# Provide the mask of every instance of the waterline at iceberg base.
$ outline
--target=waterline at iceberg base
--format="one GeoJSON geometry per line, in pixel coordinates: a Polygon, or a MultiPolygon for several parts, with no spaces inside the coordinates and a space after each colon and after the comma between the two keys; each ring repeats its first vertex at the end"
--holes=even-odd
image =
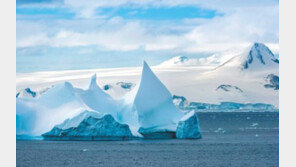
{"type": "Polygon", "coordinates": [[[100,88],[96,83],[96,74],[92,77],[89,88],[85,90],[73,87],[71,83],[67,82],[54,86],[45,92],[36,99],[27,99],[17,98],[17,134],[32,135],[41,135],[47,140],[119,140],[142,139],[161,139],[165,138],[196,139],[201,138],[199,126],[199,121],[196,113],[183,113],[174,105],[171,94],[162,82],[157,78],[145,61],[144,63],[140,83],[129,92],[121,99],[114,99],[100,88]]]}

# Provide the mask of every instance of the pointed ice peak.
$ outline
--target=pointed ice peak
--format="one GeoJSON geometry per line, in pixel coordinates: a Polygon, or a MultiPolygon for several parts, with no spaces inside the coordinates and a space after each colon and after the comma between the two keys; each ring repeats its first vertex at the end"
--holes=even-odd
{"type": "Polygon", "coordinates": [[[146,62],[144,60],[141,80],[134,100],[134,104],[138,113],[139,121],[140,125],[144,128],[157,127],[162,127],[170,125],[174,125],[175,122],[180,118],[181,114],[179,110],[175,107],[172,101],[172,95],[164,85],[157,77],[152,71],[146,62]]]}
{"type": "Polygon", "coordinates": [[[145,68],[149,68],[150,70],[150,68],[145,60],[143,62],[143,71],[145,68]]]}
{"type": "Polygon", "coordinates": [[[99,88],[96,82],[96,77],[97,79],[96,74],[94,74],[91,78],[91,83],[90,81],[89,89],[95,89],[99,88]]]}
{"type": "Polygon", "coordinates": [[[158,81],[158,79],[152,71],[148,64],[147,64],[145,60],[143,63],[142,73],[141,80],[142,83],[142,80],[146,78],[146,77],[150,77],[148,78],[152,77],[157,79],[158,81]]]}
{"type": "Polygon", "coordinates": [[[140,87],[146,87],[150,89],[150,87],[159,88],[161,91],[168,92],[163,94],[167,95],[171,96],[169,92],[165,86],[164,85],[153,72],[149,66],[146,62],[145,60],[143,63],[142,75],[141,76],[140,87]]]}

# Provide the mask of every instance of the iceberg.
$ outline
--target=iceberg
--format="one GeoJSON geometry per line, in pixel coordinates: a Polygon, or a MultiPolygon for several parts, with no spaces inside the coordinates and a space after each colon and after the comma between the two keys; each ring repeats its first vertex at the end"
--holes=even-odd
{"type": "Polygon", "coordinates": [[[102,140],[125,139],[133,137],[156,138],[176,138],[176,131],[179,120],[185,115],[174,105],[172,95],[165,86],[152,71],[146,62],[144,61],[140,83],[135,86],[123,99],[115,100],[98,86],[96,82],[96,75],[93,75],[89,86],[87,90],[73,87],[71,83],[67,82],[56,85],[45,92],[37,99],[25,99],[17,98],[17,134],[26,135],[38,135],[43,134],[44,139],[63,140],[102,140]]]}
{"type": "Polygon", "coordinates": [[[138,115],[138,119],[141,129],[139,132],[149,133],[149,130],[153,130],[150,132],[163,131],[168,131],[173,132],[176,130],[176,126],[178,121],[183,115],[176,107],[173,103],[172,96],[168,90],[150,69],[146,62],[144,62],[141,79],[137,92],[134,99],[134,105],[137,111],[138,115]]]}
{"type": "Polygon", "coordinates": [[[43,136],[45,140],[125,140],[134,138],[128,125],[126,124],[121,124],[116,121],[115,120],[110,114],[107,114],[100,118],[95,118],[91,116],[88,117],[82,120],[77,127],[71,127],[66,129],[62,129],[58,127],[55,127],[50,131],[41,135],[43,136]]]}
{"type": "Polygon", "coordinates": [[[178,124],[176,132],[176,137],[179,139],[197,139],[201,138],[201,134],[199,124],[199,120],[197,114],[193,111],[189,112],[189,113],[182,117],[178,124]]]}

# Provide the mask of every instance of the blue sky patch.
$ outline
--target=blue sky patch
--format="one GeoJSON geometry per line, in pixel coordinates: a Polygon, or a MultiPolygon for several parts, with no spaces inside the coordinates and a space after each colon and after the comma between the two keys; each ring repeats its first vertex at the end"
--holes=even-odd
{"type": "Polygon", "coordinates": [[[117,16],[119,16],[125,19],[138,19],[159,20],[172,20],[190,18],[203,18],[210,19],[218,15],[222,15],[221,13],[217,13],[217,11],[213,10],[194,7],[186,6],[182,6],[184,7],[161,7],[155,8],[157,7],[149,8],[129,8],[125,7],[117,8],[101,8],[97,10],[97,14],[100,15],[106,15],[110,17],[117,16]]]}
{"type": "Polygon", "coordinates": [[[16,14],[19,15],[31,15],[35,16],[39,15],[52,16],[63,19],[70,19],[75,17],[75,13],[71,12],[66,9],[58,8],[16,8],[16,14]]]}

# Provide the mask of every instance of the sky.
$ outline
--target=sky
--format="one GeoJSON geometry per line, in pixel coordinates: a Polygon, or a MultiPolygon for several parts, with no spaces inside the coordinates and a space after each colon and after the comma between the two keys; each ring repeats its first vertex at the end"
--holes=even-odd
{"type": "Polygon", "coordinates": [[[151,65],[156,65],[170,58],[181,55],[193,58],[207,57],[216,54],[223,54],[235,50],[241,50],[255,42],[265,43],[277,55],[279,51],[279,4],[278,0],[180,0],[90,0],[86,1],[76,0],[16,0],[16,69],[18,73],[27,72],[62,70],[75,70],[84,69],[141,66],[144,59],[151,65]]]}

